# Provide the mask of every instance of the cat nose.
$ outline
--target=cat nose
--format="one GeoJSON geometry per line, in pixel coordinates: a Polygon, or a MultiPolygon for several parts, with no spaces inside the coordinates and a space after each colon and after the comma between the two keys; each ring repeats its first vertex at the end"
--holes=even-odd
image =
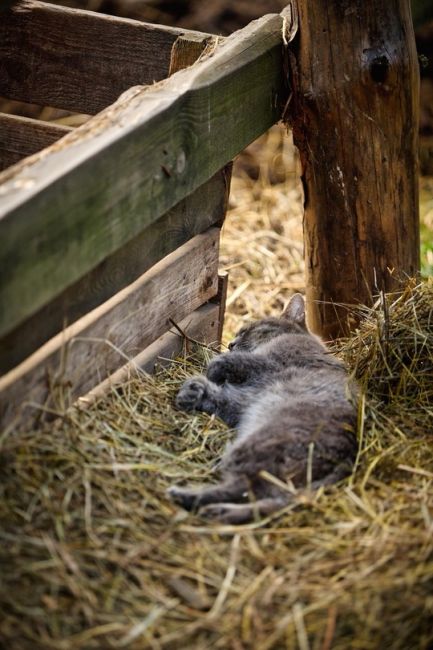
{"type": "Polygon", "coordinates": [[[235,341],[233,341],[228,344],[228,349],[231,350],[232,350],[235,345],[235,341]]]}

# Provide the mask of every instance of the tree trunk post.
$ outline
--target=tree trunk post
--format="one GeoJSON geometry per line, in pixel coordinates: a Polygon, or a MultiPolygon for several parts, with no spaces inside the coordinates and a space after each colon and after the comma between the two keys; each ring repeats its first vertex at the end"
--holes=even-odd
{"type": "Polygon", "coordinates": [[[409,0],[298,0],[299,35],[291,56],[293,94],[290,118],[295,143],[300,151],[305,199],[304,234],[307,275],[307,297],[309,322],[312,329],[326,338],[347,334],[356,321],[347,306],[359,303],[371,303],[372,295],[397,288],[400,277],[416,275],[419,268],[418,144],[419,72],[409,0]]]}

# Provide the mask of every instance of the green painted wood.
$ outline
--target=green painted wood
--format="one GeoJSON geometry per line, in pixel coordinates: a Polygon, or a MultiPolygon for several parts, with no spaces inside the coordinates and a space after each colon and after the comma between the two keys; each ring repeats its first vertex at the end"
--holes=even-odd
{"type": "Polygon", "coordinates": [[[9,332],[78,280],[211,177],[241,150],[280,118],[287,94],[283,69],[282,19],[278,14],[265,17],[227,38],[210,57],[152,87],[132,89],[116,103],[55,144],[32,164],[27,163],[0,174],[0,336],[9,332]]]}
{"type": "Polygon", "coordinates": [[[0,95],[13,99],[65,109],[74,112],[89,114],[96,113],[115,101],[122,92],[136,84],[151,84],[168,76],[171,59],[171,50],[178,37],[191,34],[193,38],[204,41],[211,39],[209,35],[81,10],[62,7],[33,0],[22,0],[3,15],[0,21],[0,95]]]}
{"type": "Polygon", "coordinates": [[[0,375],[7,372],[13,368],[66,326],[70,325],[135,280],[157,262],[196,235],[203,232],[213,225],[221,225],[226,213],[231,170],[231,165],[222,170],[129,242],[102,262],[85,276],[0,340],[0,375]]]}

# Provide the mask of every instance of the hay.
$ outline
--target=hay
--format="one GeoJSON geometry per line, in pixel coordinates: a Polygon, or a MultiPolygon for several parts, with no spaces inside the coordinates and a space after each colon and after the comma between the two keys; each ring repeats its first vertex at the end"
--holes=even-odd
{"type": "MultiPolygon", "coordinates": [[[[360,449],[353,477],[339,485],[323,490],[267,520],[240,527],[210,525],[177,509],[165,496],[166,487],[175,482],[205,482],[213,479],[213,468],[231,434],[218,420],[202,414],[191,416],[173,410],[173,398],[183,380],[207,363],[210,352],[201,348],[193,357],[181,358],[154,378],[136,375],[85,410],[71,409],[65,418],[38,430],[1,435],[0,565],[0,646],[9,650],[113,648],[260,650],[291,648],[326,650],[428,649],[433,644],[433,443],[431,434],[433,406],[433,281],[409,285],[401,296],[390,296],[365,313],[364,325],[348,340],[340,343],[337,350],[365,387],[366,395],[359,412],[360,449]]],[[[232,292],[238,292],[237,302],[229,307],[229,329],[248,318],[279,309],[286,295],[302,286],[298,245],[291,235],[300,227],[296,220],[298,188],[293,187],[294,206],[283,195],[293,181],[283,178],[271,184],[258,179],[266,193],[262,198],[249,178],[235,178],[232,215],[226,226],[225,262],[232,267],[232,292]],[[248,260],[238,256],[248,240],[248,260]],[[294,213],[289,225],[285,222],[288,210],[294,213]],[[260,247],[271,252],[260,257],[260,247]]]]}
{"type": "Polygon", "coordinates": [[[238,162],[231,186],[229,217],[224,224],[221,251],[221,264],[229,273],[229,286],[224,338],[230,339],[236,330],[250,320],[279,312],[294,292],[303,291],[304,285],[303,239],[302,228],[302,187],[299,179],[300,168],[295,149],[283,128],[274,128],[248,149],[238,162]]]}

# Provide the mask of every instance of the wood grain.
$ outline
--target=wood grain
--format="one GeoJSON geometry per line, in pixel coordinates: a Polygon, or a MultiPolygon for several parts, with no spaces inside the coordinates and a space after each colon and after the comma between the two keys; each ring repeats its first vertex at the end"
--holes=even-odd
{"type": "Polygon", "coordinates": [[[218,42],[218,38],[209,36],[208,38],[198,37],[193,37],[190,35],[184,35],[178,37],[172,46],[168,76],[188,67],[197,61],[207,48],[211,48],[218,42]]]}
{"type": "Polygon", "coordinates": [[[327,338],[347,333],[354,323],[347,308],[338,308],[333,303],[348,305],[370,302],[372,293],[395,289],[399,277],[416,274],[419,268],[418,158],[418,116],[419,72],[409,4],[408,0],[334,2],[299,0],[299,39],[297,48],[293,48],[293,100],[290,106],[295,143],[301,152],[305,193],[305,235],[309,321],[314,330],[327,338]]]}
{"type": "MultiPolygon", "coordinates": [[[[3,15],[0,24],[0,95],[12,99],[60,108],[79,113],[94,114],[115,101],[122,92],[134,85],[151,84],[168,76],[172,46],[180,36],[187,35],[189,31],[149,24],[133,20],[48,4],[31,0],[22,0],[3,15]]],[[[197,39],[208,40],[208,35],[191,32],[197,39]]]]}
{"type": "Polygon", "coordinates": [[[249,143],[280,118],[286,95],[282,56],[282,17],[271,15],[252,23],[245,29],[228,37],[212,56],[150,88],[131,90],[115,104],[37,156],[0,174],[0,276],[0,337],[11,331],[137,235],[177,203],[200,186],[249,143]]]}
{"type": "Polygon", "coordinates": [[[196,235],[203,232],[213,225],[221,225],[226,213],[231,172],[230,164],[203,185],[113,254],[107,258],[88,274],[68,288],[52,301],[0,340],[0,375],[7,372],[17,365],[65,327],[70,325],[135,280],[154,264],[196,235]]]}
{"type": "Polygon", "coordinates": [[[18,116],[0,113],[0,171],[10,166],[52,144],[71,131],[70,127],[58,125],[18,116]]]}
{"type": "Polygon", "coordinates": [[[157,264],[134,283],[50,341],[21,365],[0,379],[0,426],[5,427],[32,413],[41,415],[44,411],[62,411],[79,396],[86,393],[153,342],[170,327],[169,319],[179,322],[217,293],[217,276],[219,229],[213,228],[206,233],[197,236],[157,264]]]}

